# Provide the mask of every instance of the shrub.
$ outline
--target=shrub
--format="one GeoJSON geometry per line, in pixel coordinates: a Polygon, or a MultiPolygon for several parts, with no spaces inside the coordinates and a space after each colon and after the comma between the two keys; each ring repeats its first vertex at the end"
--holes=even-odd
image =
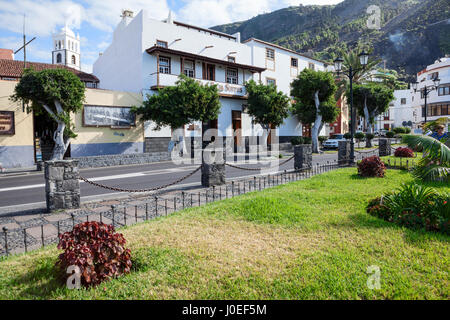
{"type": "Polygon", "coordinates": [[[407,134],[411,133],[411,128],[409,127],[404,127],[405,131],[406,135],[407,134]]]}
{"type": "Polygon", "coordinates": [[[391,130],[396,134],[405,134],[406,132],[405,128],[403,127],[396,127],[391,130]]]}
{"type": "Polygon", "coordinates": [[[344,138],[346,139],[350,139],[351,138],[351,134],[352,133],[348,132],[344,134],[344,138]]]}
{"type": "Polygon", "coordinates": [[[413,150],[407,147],[400,147],[396,149],[393,156],[398,157],[412,158],[414,157],[414,153],[413,150]]]}
{"type": "Polygon", "coordinates": [[[383,202],[383,197],[379,197],[370,201],[366,209],[368,213],[372,215],[388,221],[392,222],[393,218],[393,216],[391,212],[388,207],[385,206],[383,202]]]}
{"type": "Polygon", "coordinates": [[[354,134],[355,139],[356,139],[360,141],[364,140],[365,136],[366,135],[362,132],[358,132],[354,134]]]}
{"type": "Polygon", "coordinates": [[[394,138],[395,134],[395,133],[391,131],[387,131],[389,132],[386,132],[386,137],[389,138],[394,138]]]}
{"type": "Polygon", "coordinates": [[[72,231],[61,234],[59,238],[58,248],[65,250],[59,256],[56,264],[67,277],[66,271],[69,266],[74,265],[80,267],[81,277],[81,284],[87,287],[91,285],[96,285],[110,278],[129,273],[132,264],[130,259],[131,255],[130,250],[124,248],[126,241],[122,234],[116,233],[113,226],[94,221],[81,223],[75,226],[72,231]]]}
{"type": "Polygon", "coordinates": [[[310,137],[303,137],[303,143],[306,144],[312,144],[312,138],[310,137]]]}
{"type": "Polygon", "coordinates": [[[321,144],[329,138],[328,136],[319,136],[318,139],[320,143],[321,144]]]}
{"type": "Polygon", "coordinates": [[[291,144],[294,145],[298,145],[303,144],[303,137],[299,136],[291,138],[291,144]]]}
{"type": "Polygon", "coordinates": [[[362,160],[358,165],[358,174],[363,177],[384,177],[384,176],[386,169],[385,165],[378,156],[372,156],[362,160]]]}
{"type": "Polygon", "coordinates": [[[371,133],[366,133],[365,137],[366,137],[367,140],[371,140],[374,139],[375,135],[371,133]]]}

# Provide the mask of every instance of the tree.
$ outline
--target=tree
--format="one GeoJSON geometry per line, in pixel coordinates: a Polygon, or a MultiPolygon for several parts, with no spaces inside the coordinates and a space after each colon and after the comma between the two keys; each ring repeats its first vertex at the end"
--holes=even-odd
{"type": "Polygon", "coordinates": [[[313,124],[311,132],[312,138],[312,148],[315,153],[319,153],[319,145],[318,136],[324,124],[335,121],[339,113],[339,109],[336,104],[335,93],[337,89],[332,72],[316,71],[309,69],[304,69],[299,75],[291,84],[291,95],[296,101],[293,107],[293,112],[303,124],[313,124]]]}
{"type": "Polygon", "coordinates": [[[23,100],[28,106],[26,112],[34,112],[38,114],[47,112],[52,119],[59,125],[54,133],[55,146],[52,155],[51,160],[62,160],[70,143],[70,139],[77,137],[73,130],[73,126],[70,119],[70,113],[80,111],[83,107],[83,103],[85,95],[85,87],[82,81],[73,73],[65,69],[50,69],[39,71],[35,71],[31,69],[26,69],[21,79],[15,88],[15,91],[11,98],[15,102],[23,100]]]}
{"type": "Polygon", "coordinates": [[[423,158],[419,160],[418,164],[412,171],[413,176],[424,181],[443,181],[445,182],[450,181],[450,148],[440,141],[428,136],[404,135],[402,138],[403,142],[407,144],[411,148],[415,150],[419,149],[423,149],[423,158]]]}
{"type": "MultiPolygon", "coordinates": [[[[360,85],[355,85],[353,88],[353,99],[354,107],[356,107],[358,114],[364,114],[365,123],[367,128],[367,132],[372,133],[373,130],[372,125],[376,116],[388,111],[390,102],[394,99],[393,91],[394,90],[381,83],[371,82],[360,85]]],[[[349,89],[346,94],[349,100],[350,93],[349,89]]]]}
{"type": "Polygon", "coordinates": [[[151,95],[147,95],[147,100],[143,102],[142,106],[133,108],[133,112],[142,116],[141,121],[152,120],[156,125],[156,130],[160,130],[164,126],[169,126],[173,129],[181,128],[185,125],[197,121],[207,121],[217,119],[220,112],[221,105],[219,99],[218,91],[216,85],[203,85],[197,81],[182,74],[176,82],[174,86],[170,86],[160,89],[157,94],[151,95]]]}
{"type": "Polygon", "coordinates": [[[265,85],[261,83],[258,84],[252,79],[245,84],[246,90],[248,94],[247,105],[248,114],[252,116],[254,123],[259,123],[264,130],[264,140],[267,144],[267,139],[270,133],[272,125],[273,126],[279,127],[289,115],[290,102],[290,98],[280,91],[278,92],[275,85],[265,85]]]}

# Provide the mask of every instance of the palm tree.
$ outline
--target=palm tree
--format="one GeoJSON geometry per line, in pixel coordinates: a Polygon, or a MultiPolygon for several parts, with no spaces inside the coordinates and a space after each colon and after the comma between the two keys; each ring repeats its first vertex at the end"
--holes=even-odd
{"type": "Polygon", "coordinates": [[[424,181],[450,181],[450,148],[443,143],[431,137],[422,135],[423,136],[411,135],[403,135],[403,142],[407,144],[411,148],[423,149],[423,158],[419,160],[418,164],[412,172],[413,176],[424,181]]]}

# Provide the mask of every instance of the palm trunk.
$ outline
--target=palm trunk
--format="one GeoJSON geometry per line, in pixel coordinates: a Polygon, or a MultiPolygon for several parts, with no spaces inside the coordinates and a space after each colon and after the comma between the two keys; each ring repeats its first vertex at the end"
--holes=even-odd
{"type": "Polygon", "coordinates": [[[320,129],[322,125],[322,114],[321,116],[319,110],[320,102],[318,96],[319,91],[316,91],[314,96],[315,100],[316,112],[316,118],[314,122],[313,126],[311,130],[312,146],[312,152],[315,153],[319,153],[319,144],[318,137],[320,129]]]}

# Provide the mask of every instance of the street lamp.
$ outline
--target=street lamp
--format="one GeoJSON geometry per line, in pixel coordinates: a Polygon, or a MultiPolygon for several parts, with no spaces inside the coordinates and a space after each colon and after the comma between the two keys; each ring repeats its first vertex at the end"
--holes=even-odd
{"type": "Polygon", "coordinates": [[[334,66],[338,76],[342,73],[348,77],[350,81],[350,111],[351,115],[350,130],[351,134],[350,147],[350,161],[353,165],[355,159],[354,148],[354,142],[355,126],[356,120],[355,122],[356,115],[354,114],[353,101],[353,79],[356,73],[360,71],[364,70],[368,63],[368,59],[369,55],[364,51],[358,55],[362,68],[353,69],[351,64],[347,70],[343,71],[343,64],[344,60],[339,57],[334,60],[334,66]]]}
{"type": "MultiPolygon", "coordinates": [[[[428,122],[427,121],[427,98],[430,93],[434,90],[438,90],[440,83],[440,79],[436,77],[432,79],[433,81],[433,85],[427,86],[426,85],[421,89],[419,89],[423,94],[425,100],[424,103],[425,119],[424,123],[428,122]]],[[[415,93],[416,92],[418,91],[418,84],[420,84],[416,81],[412,83],[412,87],[415,93]]]]}

